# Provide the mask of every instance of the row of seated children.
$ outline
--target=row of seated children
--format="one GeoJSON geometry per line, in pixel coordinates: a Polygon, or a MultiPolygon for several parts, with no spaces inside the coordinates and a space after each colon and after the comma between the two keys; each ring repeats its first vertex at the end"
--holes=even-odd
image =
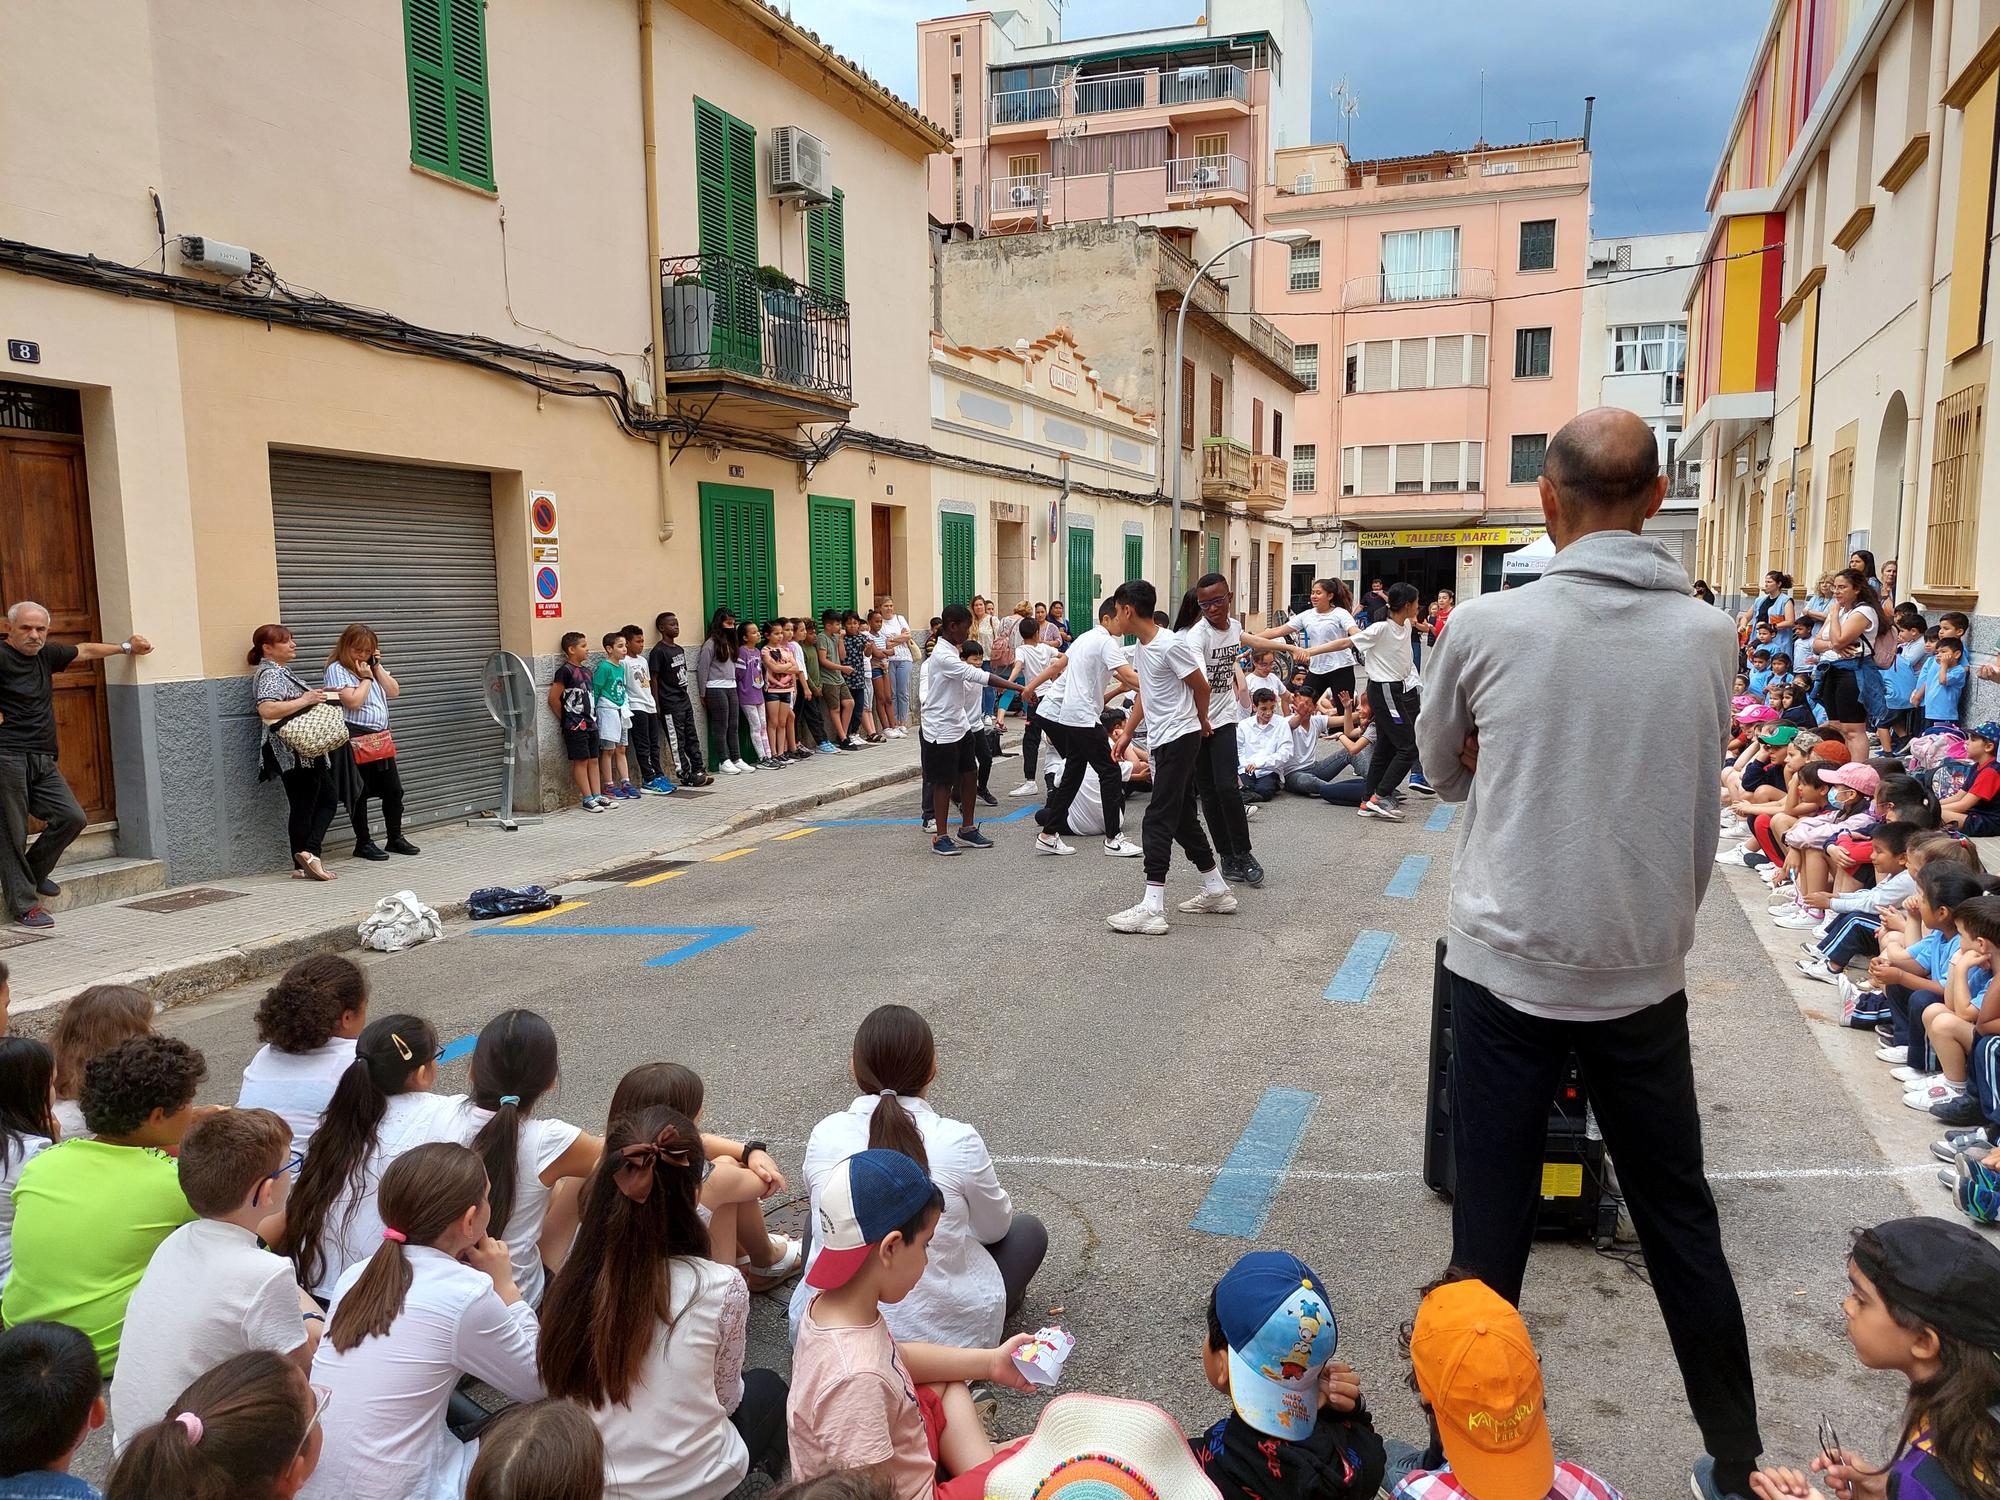
{"type": "Polygon", "coordinates": [[[1292,693],[1283,699],[1275,689],[1259,685],[1252,692],[1253,717],[1238,727],[1239,782],[1245,803],[1253,805],[1274,800],[1280,789],[1335,805],[1358,807],[1365,799],[1366,759],[1376,739],[1367,700],[1350,698],[1342,705],[1325,696],[1317,700],[1306,693],[1292,693]],[[1289,713],[1279,711],[1288,701],[1289,713]]]}

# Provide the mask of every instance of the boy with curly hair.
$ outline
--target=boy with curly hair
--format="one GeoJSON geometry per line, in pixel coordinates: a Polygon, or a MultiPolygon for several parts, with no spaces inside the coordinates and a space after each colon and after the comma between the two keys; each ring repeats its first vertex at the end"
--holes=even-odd
{"type": "Polygon", "coordinates": [[[65,1139],[40,1153],[22,1170],[14,1191],[13,1268],[0,1299],[0,1320],[10,1326],[33,1320],[58,1321],[89,1336],[106,1379],[115,1372],[127,1303],[159,1244],[176,1229],[198,1217],[181,1188],[173,1152],[196,1118],[194,1099],[207,1070],[200,1052],[178,1039],[151,1033],[122,1042],[89,1062],[79,1103],[93,1137],[65,1139]]]}

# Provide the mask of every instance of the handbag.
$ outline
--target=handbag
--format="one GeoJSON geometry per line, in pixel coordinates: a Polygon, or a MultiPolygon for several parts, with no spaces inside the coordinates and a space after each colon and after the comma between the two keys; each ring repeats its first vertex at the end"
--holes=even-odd
{"type": "Polygon", "coordinates": [[[300,757],[312,759],[328,754],[349,740],[349,734],[344,717],[336,705],[324,702],[302,712],[279,721],[276,727],[277,736],[300,757]]]}
{"type": "Polygon", "coordinates": [[[353,757],[357,764],[367,764],[394,757],[397,752],[391,731],[385,730],[351,735],[350,741],[353,757]]]}

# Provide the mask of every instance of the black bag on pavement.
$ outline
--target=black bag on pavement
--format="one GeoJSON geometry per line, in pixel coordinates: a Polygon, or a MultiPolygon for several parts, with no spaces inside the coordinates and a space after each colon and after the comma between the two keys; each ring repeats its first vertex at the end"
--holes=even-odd
{"type": "Polygon", "coordinates": [[[467,913],[471,920],[486,920],[547,910],[559,904],[559,899],[538,885],[521,888],[488,887],[475,890],[468,898],[467,913]]]}

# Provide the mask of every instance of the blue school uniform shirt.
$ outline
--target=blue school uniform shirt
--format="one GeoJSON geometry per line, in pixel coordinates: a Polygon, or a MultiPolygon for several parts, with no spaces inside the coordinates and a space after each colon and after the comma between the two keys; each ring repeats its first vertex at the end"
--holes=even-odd
{"type": "Polygon", "coordinates": [[[1932,657],[1926,668],[1929,677],[1923,701],[1924,717],[1931,723],[1960,723],[1960,710],[1966,683],[1966,671],[1962,662],[1941,673],[1937,659],[1932,657]]]}
{"type": "Polygon", "coordinates": [[[1925,645],[1920,639],[1899,648],[1895,661],[1884,674],[1885,707],[1891,711],[1910,708],[1912,704],[1912,691],[1919,683],[1923,665],[1929,658],[1925,645]]]}
{"type": "MultiPolygon", "coordinates": [[[[1944,934],[1934,931],[1927,934],[1909,949],[1910,957],[1921,965],[1934,981],[1941,985],[1946,982],[1949,966],[1960,945],[1960,940],[1955,932],[1947,941],[1944,934]]],[[[1969,969],[1967,976],[1968,995],[1973,1002],[1978,1003],[1992,980],[1991,970],[1983,966],[1969,969]]]]}
{"type": "Polygon", "coordinates": [[[1748,689],[1751,694],[1761,700],[1767,695],[1774,673],[1769,670],[1752,670],[1748,675],[1748,689]]]}

